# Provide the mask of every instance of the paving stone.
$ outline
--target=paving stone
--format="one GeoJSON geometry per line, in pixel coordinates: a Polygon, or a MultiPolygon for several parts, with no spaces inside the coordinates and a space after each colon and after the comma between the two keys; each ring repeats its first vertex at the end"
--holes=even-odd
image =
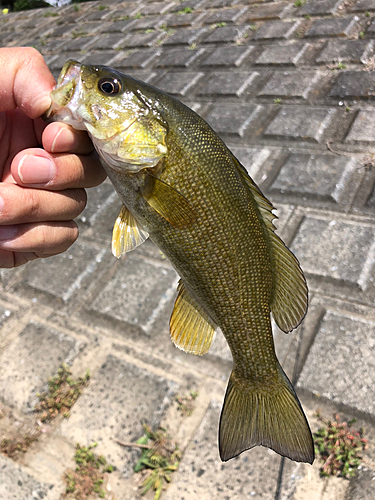
{"type": "Polygon", "coordinates": [[[0,360],[2,369],[0,376],[0,397],[10,406],[15,406],[26,412],[32,411],[38,400],[36,394],[46,389],[48,378],[56,374],[58,369],[62,363],[71,363],[85,345],[51,327],[32,321],[22,331],[1,355],[0,360]]]}
{"type": "Polygon", "coordinates": [[[204,20],[204,24],[213,24],[225,22],[226,23],[233,23],[239,20],[247,10],[246,8],[230,8],[228,9],[218,10],[214,12],[208,17],[204,20]]]}
{"type": "Polygon", "coordinates": [[[355,12],[359,12],[374,11],[375,9],[375,0],[358,0],[352,8],[351,10],[355,12]]]}
{"type": "Polygon", "coordinates": [[[256,60],[255,62],[256,64],[279,65],[296,65],[300,60],[308,48],[310,44],[302,43],[292,43],[294,44],[282,45],[272,45],[265,48],[264,50],[256,60]]]}
{"type": "Polygon", "coordinates": [[[375,71],[364,72],[362,71],[347,71],[340,73],[333,86],[329,94],[330,96],[344,98],[350,97],[357,98],[375,97],[375,71]]]}
{"type": "Polygon", "coordinates": [[[201,9],[209,9],[218,8],[231,7],[233,4],[238,3],[237,0],[206,0],[203,2],[199,3],[198,8],[201,9]]]}
{"type": "Polygon", "coordinates": [[[160,19],[158,15],[158,17],[152,17],[148,16],[148,17],[133,20],[131,25],[130,27],[131,31],[144,31],[146,30],[159,28],[163,23],[163,19],[160,19]]]}
{"type": "Polygon", "coordinates": [[[174,73],[169,73],[163,76],[161,80],[158,80],[157,85],[160,88],[165,92],[172,94],[177,95],[185,96],[204,75],[204,73],[198,72],[172,72],[174,73]]]}
{"type": "Polygon", "coordinates": [[[266,129],[264,133],[265,137],[274,138],[292,139],[297,140],[306,140],[316,142],[320,142],[325,131],[330,124],[336,111],[331,108],[310,107],[307,112],[306,108],[297,106],[282,106],[276,116],[266,129]],[[308,120],[305,119],[308,115],[308,120]]]}
{"type": "Polygon", "coordinates": [[[42,483],[38,481],[34,478],[22,467],[3,455],[0,455],[0,498],[4,500],[31,500],[47,498],[47,496],[53,485],[42,483]]]}
{"type": "Polygon", "coordinates": [[[320,324],[319,329],[306,361],[298,382],[298,386],[318,394],[330,400],[373,415],[375,411],[375,393],[373,381],[373,375],[375,367],[375,324],[332,311],[327,311],[320,324]],[[362,342],[365,334],[366,342],[362,342]]]}
{"type": "Polygon", "coordinates": [[[348,500],[372,500],[374,495],[375,471],[362,465],[357,469],[356,474],[356,480],[351,480],[347,496],[348,500]]]}
{"type": "Polygon", "coordinates": [[[214,95],[241,96],[245,91],[260,74],[256,72],[248,72],[244,73],[234,72],[221,72],[223,73],[215,72],[210,74],[205,83],[197,94],[203,96],[214,95]]]}
{"type": "Polygon", "coordinates": [[[76,25],[74,24],[63,24],[63,25],[56,27],[51,28],[45,35],[49,38],[70,37],[71,33],[76,29],[76,25]]]}
{"type": "Polygon", "coordinates": [[[205,119],[218,134],[227,134],[236,135],[241,137],[244,135],[250,124],[259,114],[262,107],[251,104],[222,103],[214,105],[208,114],[205,119]]]}
{"type": "Polygon", "coordinates": [[[123,45],[125,40],[125,35],[117,33],[112,33],[114,34],[102,35],[95,40],[95,42],[90,45],[90,49],[95,50],[106,50],[115,49],[118,47],[123,45]]]}
{"type": "Polygon", "coordinates": [[[192,50],[188,50],[184,49],[178,49],[166,51],[162,53],[158,62],[156,65],[158,67],[188,67],[202,55],[205,51],[204,49],[192,50]]]}
{"type": "Polygon", "coordinates": [[[141,33],[131,34],[127,35],[123,42],[117,47],[126,48],[149,47],[154,45],[165,36],[165,32],[158,32],[157,31],[150,33],[141,33]]]}
{"type": "Polygon", "coordinates": [[[292,153],[288,157],[272,184],[270,189],[278,191],[284,194],[296,194],[302,196],[308,196],[323,200],[327,200],[336,204],[348,204],[359,185],[360,179],[358,176],[358,165],[355,158],[345,157],[340,157],[332,155],[292,153]]]}
{"type": "Polygon", "coordinates": [[[117,20],[119,21],[114,21],[109,23],[104,27],[103,27],[101,31],[104,32],[109,32],[114,33],[119,32],[123,33],[131,30],[131,26],[133,25],[134,21],[130,20],[117,20]]]}
{"type": "Polygon", "coordinates": [[[87,189],[87,204],[84,210],[78,218],[79,222],[88,226],[92,226],[103,211],[111,204],[117,199],[117,195],[112,185],[109,181],[105,181],[105,182],[93,188],[87,189]]]}
{"type": "Polygon", "coordinates": [[[197,43],[202,37],[206,32],[205,28],[194,29],[196,28],[180,28],[173,34],[169,36],[164,40],[163,45],[190,45],[193,43],[197,43]]]}
{"type": "Polygon", "coordinates": [[[256,21],[272,19],[281,19],[287,15],[291,9],[291,4],[285,3],[274,3],[270,4],[264,4],[253,7],[249,10],[249,15],[246,20],[249,21],[256,21]]]}
{"type": "Polygon", "coordinates": [[[343,4],[343,0],[310,0],[300,9],[298,11],[298,16],[307,16],[326,15],[333,14],[337,12],[339,7],[343,4]]]}
{"type": "Polygon", "coordinates": [[[135,442],[143,433],[142,423],[150,424],[154,429],[159,424],[164,412],[171,402],[178,389],[178,384],[112,355],[108,355],[98,372],[92,376],[90,384],[74,406],[69,419],[64,421],[60,427],[62,435],[67,437],[74,442],[87,443],[98,442],[98,453],[103,453],[109,463],[113,464],[126,475],[130,475],[138,454],[132,450],[121,447],[114,443],[114,439],[129,442],[135,442]]]}
{"type": "Polygon", "coordinates": [[[180,463],[178,471],[174,475],[173,480],[165,495],[165,500],[182,500],[194,497],[204,500],[208,499],[217,500],[221,499],[240,500],[255,498],[260,498],[266,500],[273,500],[275,496],[280,458],[272,451],[259,447],[246,452],[226,463],[222,463],[219,458],[217,443],[218,424],[220,416],[221,404],[213,400],[210,405],[203,420],[194,437],[191,441],[180,463]],[[218,473],[221,477],[218,482],[218,473]]]}
{"type": "MultiPolygon", "coordinates": [[[[200,0],[185,0],[180,3],[178,3],[172,6],[168,13],[175,13],[182,12],[184,9],[189,8],[195,11],[197,10],[201,10],[202,5],[204,9],[204,1],[200,0]]],[[[181,15],[187,15],[185,14],[178,14],[181,15]]]]}
{"type": "Polygon", "coordinates": [[[329,63],[340,62],[361,63],[365,63],[369,56],[373,54],[373,41],[359,40],[352,40],[348,41],[338,40],[329,40],[319,55],[316,59],[316,63],[329,63]]]}
{"type": "Polygon", "coordinates": [[[80,58],[80,62],[84,62],[85,64],[113,66],[117,67],[117,61],[120,55],[117,51],[106,51],[98,51],[94,53],[90,53],[86,54],[80,58]]]}
{"type": "Polygon", "coordinates": [[[111,318],[142,327],[147,332],[150,324],[160,311],[165,301],[165,297],[174,294],[176,286],[176,273],[167,264],[163,265],[146,260],[136,254],[130,254],[115,275],[91,303],[87,306],[88,310],[103,314],[111,318]]]}
{"type": "Polygon", "coordinates": [[[374,38],[375,34],[375,18],[371,23],[369,27],[367,29],[365,33],[366,38],[370,37],[373,38],[374,38]]]}
{"type": "Polygon", "coordinates": [[[270,156],[271,152],[269,148],[255,147],[238,147],[234,146],[230,147],[232,152],[240,162],[244,166],[248,172],[251,178],[258,184],[265,180],[266,176],[267,168],[265,165],[265,163],[270,156]]]}
{"type": "Polygon", "coordinates": [[[359,290],[365,290],[371,283],[371,269],[374,259],[374,230],[373,226],[353,222],[310,217],[304,217],[291,247],[298,257],[305,273],[331,281],[337,284],[341,283],[359,290]]]}
{"type": "Polygon", "coordinates": [[[184,27],[193,26],[197,24],[205,17],[204,13],[193,12],[193,13],[181,15],[182,14],[175,14],[168,17],[164,23],[169,27],[184,27]]]}
{"type": "Polygon", "coordinates": [[[375,142],[375,130],[374,115],[373,111],[360,110],[357,115],[344,142],[352,143],[369,142],[375,142]]]}
{"type": "Polygon", "coordinates": [[[97,38],[89,36],[82,36],[68,41],[61,44],[61,41],[58,42],[58,48],[52,50],[49,49],[50,43],[47,43],[43,48],[42,54],[46,51],[51,52],[56,52],[57,49],[61,52],[67,52],[87,50],[88,48],[96,42],[97,38]]]}
{"type": "Polygon", "coordinates": [[[118,58],[116,60],[116,67],[121,68],[148,68],[152,65],[153,61],[159,57],[161,51],[154,48],[149,49],[145,49],[141,50],[129,51],[124,54],[122,53],[118,54],[118,58]]]}
{"type": "Polygon", "coordinates": [[[203,43],[236,43],[246,33],[247,29],[245,26],[227,26],[225,27],[217,27],[213,30],[212,30],[210,34],[204,38],[203,43]]]}
{"type": "Polygon", "coordinates": [[[103,10],[98,10],[91,13],[85,13],[84,15],[77,19],[77,22],[95,21],[102,20],[106,18],[112,14],[112,13],[110,9],[101,9],[103,10]]]}
{"type": "Polygon", "coordinates": [[[270,79],[259,93],[258,95],[261,96],[284,98],[289,98],[291,97],[307,99],[308,95],[320,79],[322,75],[320,72],[312,71],[285,71],[283,72],[275,72],[270,79]]]}
{"type": "Polygon", "coordinates": [[[239,66],[245,61],[249,54],[253,51],[254,47],[252,46],[245,47],[239,46],[232,46],[230,47],[220,47],[216,49],[202,62],[202,66],[239,66]]]}
{"type": "Polygon", "coordinates": [[[271,22],[266,22],[258,29],[252,39],[259,40],[284,39],[289,38],[296,30],[300,26],[301,22],[299,21],[275,21],[271,22]]]}
{"type": "Polygon", "coordinates": [[[68,302],[74,297],[77,292],[82,293],[90,277],[97,269],[105,254],[109,250],[100,249],[78,241],[65,253],[45,259],[39,259],[28,266],[23,277],[24,283],[33,289],[46,293],[50,296],[60,299],[64,302],[68,302]]]}
{"type": "Polygon", "coordinates": [[[318,19],[314,21],[311,26],[307,31],[305,35],[307,37],[314,37],[337,36],[349,36],[352,32],[357,22],[357,18],[356,17],[352,18],[340,18],[318,19]]]}

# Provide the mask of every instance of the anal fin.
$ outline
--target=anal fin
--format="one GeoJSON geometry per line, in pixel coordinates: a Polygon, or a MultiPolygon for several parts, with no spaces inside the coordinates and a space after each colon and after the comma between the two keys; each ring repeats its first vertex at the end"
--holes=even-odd
{"type": "Polygon", "coordinates": [[[122,255],[132,250],[143,243],[148,237],[148,233],[139,227],[139,225],[136,220],[126,207],[127,206],[123,205],[115,222],[112,235],[112,252],[114,256],[118,258],[122,255]]]}
{"type": "Polygon", "coordinates": [[[180,280],[178,287],[178,294],[170,320],[170,332],[173,343],[179,348],[186,352],[198,355],[204,355],[209,349],[214,337],[216,326],[211,319],[196,302],[180,280]]]}

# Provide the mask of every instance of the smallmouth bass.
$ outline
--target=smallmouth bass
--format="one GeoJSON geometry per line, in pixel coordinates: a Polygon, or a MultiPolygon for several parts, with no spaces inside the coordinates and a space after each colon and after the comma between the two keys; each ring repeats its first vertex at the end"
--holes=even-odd
{"type": "Polygon", "coordinates": [[[50,120],[62,121],[80,130],[87,130],[106,170],[123,204],[113,230],[112,251],[117,257],[137,247],[149,236],[171,262],[181,277],[177,297],[170,321],[171,338],[175,345],[187,352],[202,355],[209,350],[217,326],[221,328],[233,355],[233,368],[228,384],[219,425],[219,452],[223,462],[257,445],[263,445],[292,460],[313,463],[314,449],[311,433],[304,413],[292,386],[276,358],[270,319],[270,312],[281,330],[288,332],[298,326],[307,311],[307,286],[297,260],[274,232],[272,206],[249,176],[244,168],[205,121],[179,101],[148,85],[108,67],[84,65],[70,59],[64,66],[52,95],[53,104],[45,117],[50,120]]]}

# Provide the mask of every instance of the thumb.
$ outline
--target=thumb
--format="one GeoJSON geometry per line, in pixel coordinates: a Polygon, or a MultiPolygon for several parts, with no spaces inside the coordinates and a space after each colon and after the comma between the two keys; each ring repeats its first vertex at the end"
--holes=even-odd
{"type": "Polygon", "coordinates": [[[33,119],[39,117],[49,108],[51,101],[49,94],[55,85],[55,81],[42,56],[36,49],[28,47],[20,48],[4,48],[0,49],[0,71],[2,71],[0,93],[1,97],[0,104],[0,112],[11,111],[18,107],[24,114],[33,119]]]}

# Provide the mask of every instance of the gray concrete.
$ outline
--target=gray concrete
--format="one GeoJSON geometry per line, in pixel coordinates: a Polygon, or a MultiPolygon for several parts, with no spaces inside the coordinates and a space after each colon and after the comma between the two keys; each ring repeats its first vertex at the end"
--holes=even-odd
{"type": "Polygon", "coordinates": [[[355,417],[366,428],[370,441],[364,464],[354,479],[320,479],[318,460],[312,467],[285,460],[263,448],[254,449],[225,464],[219,462],[217,432],[221,404],[231,367],[231,355],[223,335],[219,332],[209,353],[201,358],[185,354],[171,344],[168,328],[178,277],[165,258],[149,240],[125,258],[115,259],[110,252],[111,229],[121,205],[109,181],[88,191],[88,206],[77,219],[81,237],[66,253],[13,270],[0,270],[0,440],[31,417],[37,391],[43,391],[62,362],[69,363],[76,377],[91,369],[91,381],[73,408],[70,419],[44,426],[42,435],[18,463],[0,456],[0,500],[59,499],[64,489],[62,478],[65,469],[72,466],[76,440],[84,445],[98,441],[98,451],[118,467],[108,480],[117,500],[140,500],[140,491],[132,470],[140,451],[122,447],[115,440],[134,441],[143,434],[142,423],[166,426],[182,451],[181,465],[163,496],[166,500],[246,500],[250,498],[270,500],[372,500],[374,495],[375,349],[375,167],[374,0],[310,0],[306,2],[243,0],[115,0],[0,15],[0,46],[34,46],[42,52],[55,77],[69,57],[92,64],[108,64],[173,94],[201,114],[220,135],[277,209],[277,230],[297,256],[306,275],[310,291],[309,311],[301,327],[287,336],[274,325],[275,348],[288,376],[293,379],[313,430],[320,425],[314,415],[319,407],[326,418],[338,410],[346,420],[355,417]],[[192,417],[182,417],[174,398],[189,391],[199,392],[192,417]]]}

